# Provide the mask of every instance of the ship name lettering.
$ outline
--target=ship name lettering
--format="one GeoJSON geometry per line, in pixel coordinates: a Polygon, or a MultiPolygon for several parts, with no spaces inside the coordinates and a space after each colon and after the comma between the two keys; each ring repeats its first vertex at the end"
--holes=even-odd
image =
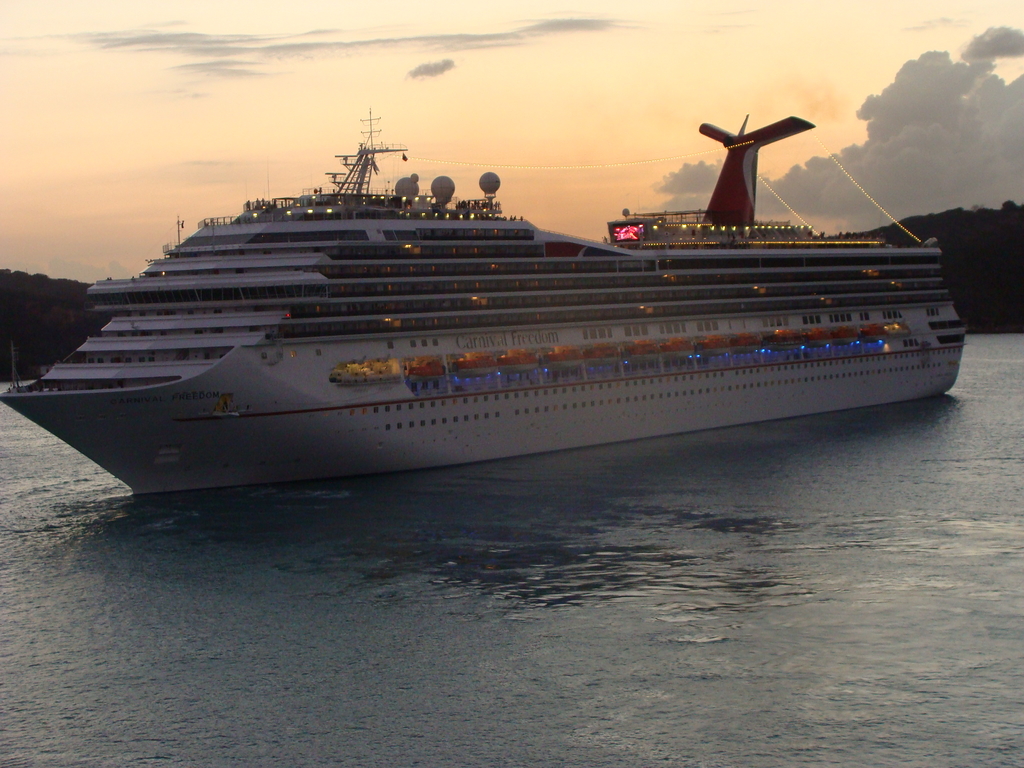
{"type": "Polygon", "coordinates": [[[559,340],[558,333],[554,331],[531,331],[527,332],[513,331],[511,337],[513,346],[521,346],[558,344],[559,340]]]}
{"type": "Polygon", "coordinates": [[[473,334],[459,335],[456,339],[456,344],[459,349],[470,350],[489,348],[499,348],[508,347],[507,337],[507,333],[497,333],[493,334],[473,334]]]}
{"type": "Polygon", "coordinates": [[[189,401],[220,398],[220,391],[190,391],[188,392],[180,392],[172,394],[172,401],[189,401]]]}
{"type": "Polygon", "coordinates": [[[144,404],[149,403],[163,402],[163,396],[137,396],[135,397],[129,397],[115,398],[110,400],[110,405],[144,404]]]}

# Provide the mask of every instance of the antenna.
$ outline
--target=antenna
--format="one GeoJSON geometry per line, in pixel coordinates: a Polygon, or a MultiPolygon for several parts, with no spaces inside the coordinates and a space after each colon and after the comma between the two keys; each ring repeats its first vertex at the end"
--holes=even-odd
{"type": "Polygon", "coordinates": [[[408,149],[403,145],[395,145],[375,144],[375,139],[381,131],[375,127],[381,118],[373,117],[371,108],[368,118],[360,120],[368,129],[361,132],[364,138],[356,155],[336,155],[345,169],[345,173],[328,171],[327,175],[335,186],[335,194],[353,194],[364,195],[369,194],[371,177],[380,173],[376,160],[376,154],[402,152],[408,149]]]}
{"type": "Polygon", "coordinates": [[[374,137],[381,132],[376,129],[376,125],[380,120],[382,118],[374,118],[372,114],[372,106],[369,110],[369,118],[360,121],[368,126],[368,130],[360,132],[367,140],[363,142],[371,151],[374,147],[374,137]]]}

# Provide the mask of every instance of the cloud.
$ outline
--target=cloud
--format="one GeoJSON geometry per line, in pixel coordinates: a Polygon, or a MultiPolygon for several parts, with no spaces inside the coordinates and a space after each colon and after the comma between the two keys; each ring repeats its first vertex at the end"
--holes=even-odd
{"type": "Polygon", "coordinates": [[[518,33],[524,36],[543,36],[541,35],[579,32],[596,32],[603,31],[612,27],[614,23],[606,20],[578,18],[565,18],[539,21],[520,29],[518,33]]]}
{"type": "Polygon", "coordinates": [[[904,28],[904,31],[919,32],[931,31],[937,29],[963,27],[967,25],[967,21],[945,17],[928,20],[919,25],[904,28]]]}
{"type": "MultiPolygon", "coordinates": [[[[948,52],[931,51],[904,63],[889,86],[865,99],[856,115],[867,124],[867,141],[845,147],[835,155],[842,165],[882,206],[897,218],[975,205],[996,206],[1007,200],[1021,200],[1024,190],[1024,75],[1008,83],[994,73],[991,61],[954,62],[948,52]]],[[[767,183],[795,210],[814,225],[853,230],[873,228],[888,221],[849,180],[829,156],[816,156],[767,183]]],[[[708,176],[712,166],[688,165],[664,178],[657,191],[672,195],[671,207],[704,207],[707,203],[708,176]]],[[[762,189],[758,204],[777,205],[762,189]]],[[[995,50],[1007,51],[1003,44],[995,50]]]]}
{"type": "Polygon", "coordinates": [[[420,64],[408,73],[407,77],[414,78],[420,78],[437,77],[447,72],[455,67],[455,62],[451,59],[444,59],[442,60],[420,64]]]}
{"type": "MultiPolygon", "coordinates": [[[[859,183],[894,216],[901,217],[975,205],[998,205],[1008,199],[1019,199],[1024,191],[1024,76],[1008,84],[993,73],[991,62],[954,62],[947,52],[932,51],[905,63],[889,86],[866,99],[856,115],[867,122],[868,139],[862,144],[850,145],[836,154],[840,162],[859,183]]],[[[878,225],[879,213],[827,157],[814,157],[769,183],[794,209],[807,218],[820,217],[840,224],[844,228],[857,229],[878,225]]]]}
{"type": "Polygon", "coordinates": [[[722,160],[710,164],[702,160],[695,164],[685,163],[679,171],[672,172],[663,177],[661,184],[655,187],[655,191],[673,196],[666,204],[666,209],[677,210],[695,209],[705,207],[721,170],[722,160]]]}
{"type": "Polygon", "coordinates": [[[254,62],[249,62],[229,60],[213,60],[215,61],[196,62],[174,66],[173,69],[211,77],[226,78],[247,78],[268,76],[267,72],[253,68],[254,62]]]}
{"type": "Polygon", "coordinates": [[[962,60],[969,62],[988,62],[1000,58],[1017,57],[1024,56],[1024,34],[1021,30],[1008,27],[992,27],[972,39],[968,44],[961,55],[962,60]]]}
{"type": "Polygon", "coordinates": [[[564,18],[538,21],[507,31],[480,33],[457,33],[395,37],[373,37],[362,39],[338,40],[338,30],[316,30],[293,35],[212,34],[148,29],[73,34],[70,39],[104,51],[161,52],[204,60],[196,63],[179,65],[175,69],[220,77],[250,77],[259,73],[258,68],[274,60],[339,55],[365,50],[400,47],[450,51],[523,45],[537,39],[558,35],[601,32],[623,27],[621,22],[605,19],[564,18]]]}

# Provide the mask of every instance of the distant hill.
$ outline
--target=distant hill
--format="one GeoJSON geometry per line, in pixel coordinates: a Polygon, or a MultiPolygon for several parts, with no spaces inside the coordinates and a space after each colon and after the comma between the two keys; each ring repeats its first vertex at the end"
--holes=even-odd
{"type": "MultiPolygon", "coordinates": [[[[1024,331],[1024,207],[1008,200],[998,209],[979,208],[970,210],[959,208],[939,213],[907,218],[900,223],[922,240],[935,237],[942,252],[943,273],[958,312],[966,321],[969,330],[977,332],[1024,331]]],[[[915,243],[894,224],[872,232],[883,234],[887,242],[899,245],[910,245],[915,243]]]]}
{"type": "Polygon", "coordinates": [[[77,348],[88,336],[98,334],[107,318],[84,309],[88,284],[66,279],[53,279],[41,274],[30,275],[24,272],[0,269],[0,380],[10,381],[10,342],[12,337],[19,353],[18,371],[23,378],[33,378],[37,368],[61,360],[77,348]]]}

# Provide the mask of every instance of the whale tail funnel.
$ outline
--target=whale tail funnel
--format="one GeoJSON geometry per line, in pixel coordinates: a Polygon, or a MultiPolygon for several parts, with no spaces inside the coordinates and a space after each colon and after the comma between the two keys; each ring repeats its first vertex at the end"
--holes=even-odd
{"type": "Polygon", "coordinates": [[[733,134],[718,127],[707,123],[700,125],[700,133],[722,143],[728,151],[723,167],[705,214],[705,221],[715,225],[745,226],[753,224],[756,192],[758,150],[763,146],[814,128],[814,123],[792,116],[746,134],[746,119],[738,134],[733,134]]]}

